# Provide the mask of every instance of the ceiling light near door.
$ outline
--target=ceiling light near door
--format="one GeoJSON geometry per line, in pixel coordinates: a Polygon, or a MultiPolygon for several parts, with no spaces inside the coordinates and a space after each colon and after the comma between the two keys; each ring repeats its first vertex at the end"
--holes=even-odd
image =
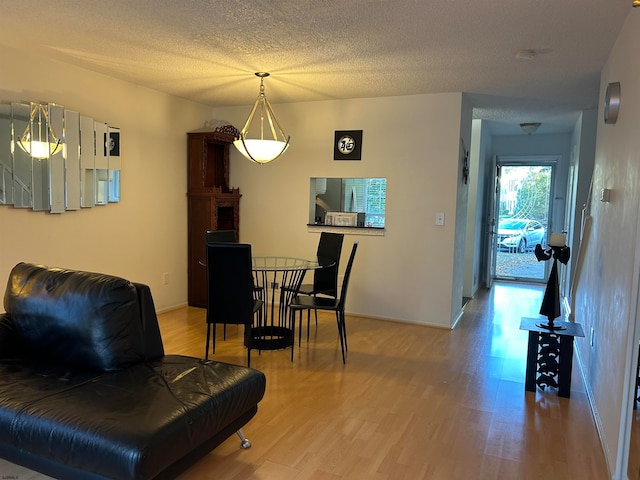
{"type": "Polygon", "coordinates": [[[22,135],[18,138],[17,142],[21,149],[23,150],[33,158],[40,159],[48,158],[59,152],[62,147],[62,141],[55,133],[49,119],[48,105],[36,103],[32,103],[29,122],[22,135]]]}
{"type": "Polygon", "coordinates": [[[275,116],[272,108],[264,92],[264,79],[271,74],[264,72],[258,72],[254,74],[260,78],[260,92],[245,124],[240,133],[239,139],[234,141],[234,145],[244,157],[256,163],[261,164],[273,161],[285,152],[289,145],[290,137],[287,137],[275,116]],[[259,112],[259,125],[252,125],[255,116],[259,112]],[[265,138],[265,128],[268,132],[265,138]],[[249,135],[256,135],[251,139],[249,135]]]}
{"type": "Polygon", "coordinates": [[[536,132],[539,127],[541,126],[541,122],[530,122],[528,123],[520,123],[520,126],[523,132],[530,135],[536,132]]]}

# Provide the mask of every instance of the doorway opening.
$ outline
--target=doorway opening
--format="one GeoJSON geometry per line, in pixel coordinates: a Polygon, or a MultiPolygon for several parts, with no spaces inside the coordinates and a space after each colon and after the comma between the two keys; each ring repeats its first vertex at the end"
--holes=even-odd
{"type": "Polygon", "coordinates": [[[498,176],[493,218],[497,219],[494,232],[492,272],[493,278],[501,280],[513,280],[536,283],[544,283],[548,277],[548,262],[539,262],[536,258],[534,252],[536,245],[541,244],[544,248],[547,243],[551,221],[551,195],[553,183],[554,165],[528,162],[505,163],[498,160],[496,172],[498,176]]]}

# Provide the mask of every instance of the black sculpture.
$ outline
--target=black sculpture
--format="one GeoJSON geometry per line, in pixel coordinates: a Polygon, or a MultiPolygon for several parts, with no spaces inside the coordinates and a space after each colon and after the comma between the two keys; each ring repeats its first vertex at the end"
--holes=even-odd
{"type": "MultiPolygon", "coordinates": [[[[566,265],[570,257],[570,248],[565,245],[556,245],[558,238],[554,238],[557,234],[553,234],[549,247],[545,249],[539,244],[536,245],[534,252],[538,261],[546,261],[553,257],[553,263],[539,313],[547,317],[549,323],[545,324],[538,324],[541,328],[545,328],[553,331],[565,328],[554,324],[554,320],[561,315],[561,308],[559,290],[558,270],[557,263],[559,261],[566,265]]],[[[562,238],[562,243],[564,243],[564,235],[560,235],[562,238]]]]}

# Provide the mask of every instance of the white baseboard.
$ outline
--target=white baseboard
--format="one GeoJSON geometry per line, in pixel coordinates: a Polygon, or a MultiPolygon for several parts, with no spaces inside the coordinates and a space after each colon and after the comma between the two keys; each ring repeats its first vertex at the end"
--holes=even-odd
{"type": "MultiPolygon", "coordinates": [[[[585,374],[584,364],[578,349],[575,349],[576,357],[578,365],[592,415],[595,423],[599,438],[604,454],[608,472],[611,472],[611,466],[616,464],[615,460],[611,462],[611,455],[606,443],[603,425],[597,409],[595,403],[593,392],[590,384],[587,380],[585,374]]],[[[627,475],[621,476],[615,471],[610,480],[628,480],[627,475]]]]}

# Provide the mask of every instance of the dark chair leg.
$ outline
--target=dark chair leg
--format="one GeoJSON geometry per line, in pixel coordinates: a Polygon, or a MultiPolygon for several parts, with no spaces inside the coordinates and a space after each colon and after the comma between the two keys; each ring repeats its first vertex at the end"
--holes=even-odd
{"type": "Polygon", "coordinates": [[[251,326],[249,326],[245,325],[245,335],[244,335],[247,348],[247,367],[250,368],[250,358],[252,345],[252,341],[251,326]]]}
{"type": "Polygon", "coordinates": [[[337,325],[339,336],[340,341],[343,364],[346,364],[345,355],[345,346],[342,327],[341,322],[340,313],[336,311],[336,317],[337,325]]]}
{"type": "MultiPolygon", "coordinates": [[[[298,339],[299,341],[299,347],[301,346],[302,328],[302,310],[300,310],[299,313],[299,319],[298,317],[299,325],[298,339]]],[[[294,321],[295,323],[295,318],[294,321]]]]}
{"type": "MultiPolygon", "coordinates": [[[[266,312],[261,309],[258,313],[258,326],[261,327],[263,326],[263,312],[266,317],[266,312]]],[[[258,348],[258,353],[260,357],[262,351],[261,348],[258,348]]]]}
{"type": "Polygon", "coordinates": [[[346,317],[344,311],[341,311],[340,314],[341,315],[342,327],[343,334],[345,347],[345,351],[348,351],[347,335],[346,328],[346,317]]]}
{"type": "Polygon", "coordinates": [[[205,347],[205,359],[208,359],[209,350],[210,338],[210,334],[211,324],[207,322],[206,344],[205,347]]]}
{"type": "Polygon", "coordinates": [[[212,343],[212,353],[215,354],[216,350],[216,339],[217,325],[214,321],[213,325],[212,338],[213,336],[212,343]]]}
{"type": "Polygon", "coordinates": [[[295,310],[290,308],[290,323],[292,331],[291,352],[291,362],[295,361],[294,360],[294,356],[295,336],[295,310]]]}

